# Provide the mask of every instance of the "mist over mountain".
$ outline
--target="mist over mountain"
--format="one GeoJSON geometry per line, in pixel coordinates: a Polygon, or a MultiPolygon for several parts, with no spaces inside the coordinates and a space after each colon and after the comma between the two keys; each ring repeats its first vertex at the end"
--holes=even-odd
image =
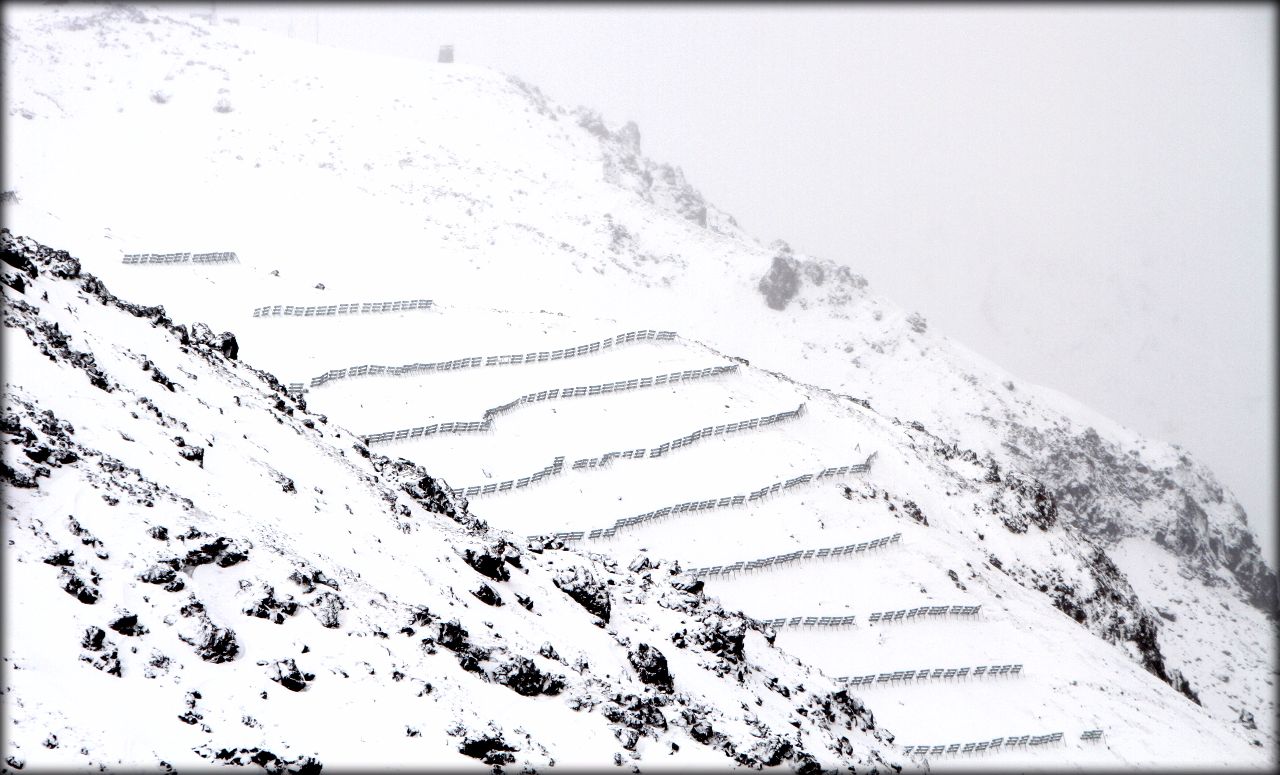
{"type": "Polygon", "coordinates": [[[1234,496],[1184,450],[1134,433],[1060,393],[1025,382],[930,329],[926,317],[880,299],[849,256],[834,260],[755,240],[671,165],[645,156],[641,128],[556,103],[524,80],[470,65],[417,63],[316,47],[205,18],[134,5],[22,7],[5,19],[6,119],[5,284],[5,700],[10,768],[252,765],[275,771],[402,762],[422,765],[869,768],[980,766],[1274,766],[1276,581],[1234,496]]]}

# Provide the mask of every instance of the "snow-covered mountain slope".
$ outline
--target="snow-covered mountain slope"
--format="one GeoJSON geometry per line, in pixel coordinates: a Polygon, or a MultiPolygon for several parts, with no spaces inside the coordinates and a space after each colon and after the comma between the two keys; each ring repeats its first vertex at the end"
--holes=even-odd
{"type": "Polygon", "coordinates": [[[799,767],[887,768],[904,760],[869,712],[840,686],[771,646],[774,634],[709,600],[675,562],[640,558],[630,569],[599,555],[525,543],[484,525],[420,466],[371,453],[354,435],[287,395],[274,379],[227,355],[234,348],[202,326],[177,326],[159,309],[121,303],[75,259],[3,233],[4,260],[21,268],[21,289],[5,285],[5,701],[7,766],[17,769],[255,763],[270,769],[424,762],[451,768],[479,758],[488,764],[611,766],[616,760],[652,768],[784,762],[799,767]]]}
{"type": "Polygon", "coordinates": [[[74,252],[121,294],[237,333],[244,359],[309,388],[308,402],[361,435],[420,428],[420,437],[385,448],[421,463],[459,489],[512,481],[511,491],[476,496],[475,512],[518,535],[599,530],[671,506],[743,496],[744,503],[643,520],[583,545],[624,558],[641,546],[698,567],[853,544],[902,532],[898,542],[835,559],[777,563],[735,576],[708,576],[710,590],[757,617],[854,615],[855,628],[782,629],[777,642],[836,675],[1020,661],[1027,669],[1004,683],[890,681],[872,686],[902,743],[927,745],[935,767],[965,762],[932,753],[940,745],[1105,726],[1105,744],[1000,747],[1001,762],[1273,762],[1275,574],[1264,566],[1236,501],[1182,450],[1140,437],[1055,392],[1028,384],[928,330],[927,322],[874,295],[854,270],[856,255],[827,261],[755,242],[685,182],[677,169],[644,158],[635,126],[613,130],[588,109],[566,110],[520,80],[467,65],[430,65],[332,50],[140,8],[19,8],[6,17],[6,187],[18,193],[5,207],[6,224],[74,252]],[[547,361],[317,380],[348,367],[411,365],[547,352],[547,361]],[[255,308],[359,303],[431,299],[432,306],[405,312],[253,317],[255,308]],[[982,604],[979,620],[941,618],[870,626],[871,613],[926,605],[982,604]],[[125,254],[236,250],[238,264],[124,264],[125,254]],[[637,386],[579,398],[542,400],[484,415],[520,396],[633,381],[637,386]],[[564,359],[564,350],[634,331],[676,331],[676,339],[629,342],[564,359]],[[747,503],[758,489],[862,462],[875,452],[870,471],[821,477],[747,503]],[[966,714],[974,691],[997,691],[1010,707],[1007,716],[966,714]],[[639,386],[644,378],[729,365],[738,370],[672,384],[639,386]],[[600,457],[656,448],[709,426],[713,433],[667,455],[600,457]],[[716,427],[796,410],[799,416],[761,428],[715,433],[716,427]],[[1027,519],[1049,509],[1028,474],[1044,482],[1060,520],[1042,531],[1027,519]],[[1115,658],[1126,653],[1122,701],[1108,702],[1115,658]],[[1147,733],[1144,720],[1187,712],[1196,719],[1147,733]],[[488,420],[484,432],[439,432],[440,424],[488,420]],[[1129,706],[1153,673],[1167,679],[1129,706]],[[901,519],[910,500],[930,525],[901,519]],[[993,648],[996,636],[1011,638],[1017,649],[993,648]],[[1203,713],[1173,686],[1199,697],[1203,713]]]}

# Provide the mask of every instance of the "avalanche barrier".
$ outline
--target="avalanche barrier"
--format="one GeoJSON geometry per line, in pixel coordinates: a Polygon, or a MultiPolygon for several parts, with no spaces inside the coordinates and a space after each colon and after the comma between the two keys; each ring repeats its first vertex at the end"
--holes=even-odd
{"type": "Polygon", "coordinates": [[[892,684],[902,682],[915,682],[975,678],[988,678],[1021,675],[1023,664],[1007,664],[1005,665],[980,665],[975,667],[951,668],[928,668],[916,670],[906,670],[856,676],[836,677],[832,680],[851,686],[866,686],[892,684]]]}
{"type": "Polygon", "coordinates": [[[307,306],[279,305],[254,308],[253,317],[270,317],[281,316],[310,317],[397,312],[431,308],[434,301],[427,299],[417,299],[382,302],[348,303],[332,305],[307,306]]]}
{"type": "MultiPolygon", "coordinates": [[[[700,439],[715,435],[722,435],[766,426],[798,417],[804,411],[803,403],[797,409],[742,421],[703,428],[678,439],[663,444],[658,447],[609,452],[597,457],[577,459],[572,465],[572,471],[602,467],[615,459],[630,459],[655,458],[684,447],[700,439]]],[[[553,463],[530,477],[455,489],[455,493],[467,497],[482,496],[522,488],[542,479],[562,472],[564,457],[559,455],[553,463]]]]}
{"type": "Polygon", "coordinates": [[[524,488],[549,476],[553,476],[562,472],[565,458],[561,456],[557,456],[550,465],[529,476],[499,482],[454,489],[454,494],[466,497],[470,497],[508,491],[514,489],[524,488]]]}
{"type": "Polygon", "coordinates": [[[782,482],[778,482],[747,494],[732,495],[700,501],[691,501],[665,507],[638,515],[617,520],[612,527],[583,531],[560,532],[527,536],[527,541],[534,542],[589,540],[614,537],[617,530],[652,520],[661,519],[681,513],[731,507],[758,500],[791,488],[831,476],[869,471],[872,459],[877,455],[873,452],[864,463],[824,469],[816,474],[805,474],[782,482]]]}
{"type": "MultiPolygon", "coordinates": [[[[648,340],[666,341],[674,339],[678,335],[673,331],[656,331],[651,329],[623,333],[598,341],[577,346],[554,350],[512,354],[462,357],[446,361],[406,364],[397,366],[371,365],[354,366],[331,370],[312,378],[309,384],[314,388],[335,380],[370,375],[400,376],[432,371],[450,371],[459,369],[535,363],[562,360],[600,352],[623,344],[648,340]]],[[[332,309],[328,308],[291,308],[296,309],[332,309]]]]}
{"type": "Polygon", "coordinates": [[[412,428],[369,434],[362,437],[365,444],[375,444],[410,439],[441,433],[481,432],[491,429],[493,417],[524,404],[592,395],[599,395],[653,386],[691,381],[737,371],[737,364],[689,370],[598,385],[556,388],[526,394],[505,404],[485,410],[483,421],[462,421],[438,423],[412,428]]]}
{"type": "Polygon", "coordinates": [[[1025,735],[995,738],[987,741],[938,745],[902,745],[904,753],[919,755],[928,755],[932,756],[982,753],[1015,747],[1038,746],[1060,742],[1063,738],[1062,731],[1041,735],[1025,735]]]}
{"type": "Polygon", "coordinates": [[[836,547],[802,550],[798,550],[785,554],[759,559],[725,565],[719,565],[689,569],[687,572],[695,577],[727,575],[740,571],[751,571],[797,561],[812,559],[823,559],[862,553],[901,541],[901,532],[892,535],[859,543],[836,547]]]}
{"type": "Polygon", "coordinates": [[[887,623],[904,621],[936,616],[977,616],[980,612],[981,606],[943,605],[945,606],[924,606],[908,609],[900,609],[892,611],[873,612],[868,617],[868,623],[887,623]]]}
{"type": "Polygon", "coordinates": [[[203,264],[226,263],[238,263],[239,259],[235,252],[228,251],[224,252],[196,253],[183,252],[163,254],[142,253],[138,254],[124,254],[122,264],[175,264],[188,263],[203,264]]]}

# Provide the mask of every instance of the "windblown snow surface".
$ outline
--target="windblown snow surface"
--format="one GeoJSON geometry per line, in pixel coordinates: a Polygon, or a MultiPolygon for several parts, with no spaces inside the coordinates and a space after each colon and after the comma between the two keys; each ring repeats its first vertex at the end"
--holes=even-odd
{"type": "Polygon", "coordinates": [[[1141,437],[1056,392],[1020,381],[869,290],[853,256],[822,259],[754,240],[685,181],[679,169],[644,157],[635,124],[615,128],[589,109],[563,107],[519,79],[467,64],[435,65],[323,48],[173,10],[72,5],[5,9],[6,227],[6,265],[5,750],[9,768],[250,764],[277,770],[352,765],[685,768],[752,766],[957,769],[1134,767],[1269,768],[1275,764],[1275,574],[1264,565],[1237,501],[1182,449],[1141,437]],[[226,252],[233,262],[156,262],[148,255],[226,252]]]}

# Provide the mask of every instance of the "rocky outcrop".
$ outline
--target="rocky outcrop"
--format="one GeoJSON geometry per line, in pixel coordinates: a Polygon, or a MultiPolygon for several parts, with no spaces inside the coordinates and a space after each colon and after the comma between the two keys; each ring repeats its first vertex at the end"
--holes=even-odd
{"type": "Polygon", "coordinates": [[[704,198],[687,180],[679,167],[655,162],[642,155],[639,127],[633,122],[627,122],[616,130],[611,130],[598,112],[580,106],[573,113],[579,126],[598,139],[601,145],[603,173],[605,181],[634,193],[642,199],[710,231],[727,235],[741,235],[742,231],[733,217],[708,204],[704,198]]]}
{"type": "MultiPolygon", "coordinates": [[[[765,298],[766,305],[775,310],[783,310],[802,293],[805,284],[815,289],[812,299],[833,306],[842,306],[852,301],[856,292],[867,286],[867,281],[860,275],[855,274],[847,267],[825,260],[810,258],[800,258],[785,241],[777,240],[772,245],[775,251],[769,268],[757,285],[757,289],[765,298]]],[[[804,309],[809,303],[802,298],[798,303],[804,309]]]]}
{"type": "Polygon", "coordinates": [[[1063,519],[1104,545],[1126,537],[1148,535],[1178,557],[1183,568],[1213,585],[1216,568],[1224,568],[1236,579],[1246,602],[1274,616],[1280,613],[1280,580],[1264,561],[1242,507],[1225,493],[1210,471],[1183,452],[1178,452],[1176,464],[1154,467],[1136,451],[1127,452],[1089,427],[1077,432],[1069,425],[1044,430],[1011,421],[1002,427],[1010,439],[1004,450],[1022,469],[1045,483],[1053,493],[1063,519]],[[1161,514],[1150,522],[1116,518],[1123,513],[1161,514]]]}
{"type": "Polygon", "coordinates": [[[116,677],[122,677],[122,669],[117,648],[114,643],[106,639],[104,630],[97,627],[89,627],[85,632],[80,645],[86,651],[79,656],[81,661],[89,663],[94,668],[116,677]]]}
{"type": "Polygon", "coordinates": [[[232,661],[238,655],[240,648],[234,631],[216,624],[209,618],[202,603],[192,597],[189,603],[182,607],[181,613],[185,620],[178,632],[179,639],[191,646],[202,660],[216,664],[232,661]]]}
{"type": "Polygon", "coordinates": [[[641,642],[634,650],[628,652],[628,660],[642,682],[651,685],[668,692],[672,690],[673,680],[668,668],[667,660],[660,650],[641,642]]]}
{"type": "Polygon", "coordinates": [[[271,680],[279,684],[290,691],[299,692],[306,690],[311,682],[315,679],[315,675],[309,672],[301,671],[296,664],[295,660],[291,658],[277,660],[262,660],[257,663],[267,668],[267,673],[271,680]]]}
{"type": "Polygon", "coordinates": [[[595,578],[591,571],[584,568],[573,567],[557,573],[552,580],[555,586],[588,611],[605,623],[609,622],[612,602],[606,585],[595,578]]]}
{"type": "Polygon", "coordinates": [[[781,253],[774,256],[769,270],[760,281],[757,290],[765,296],[766,305],[775,310],[783,310],[800,290],[800,276],[796,260],[790,255],[781,253]]]}

